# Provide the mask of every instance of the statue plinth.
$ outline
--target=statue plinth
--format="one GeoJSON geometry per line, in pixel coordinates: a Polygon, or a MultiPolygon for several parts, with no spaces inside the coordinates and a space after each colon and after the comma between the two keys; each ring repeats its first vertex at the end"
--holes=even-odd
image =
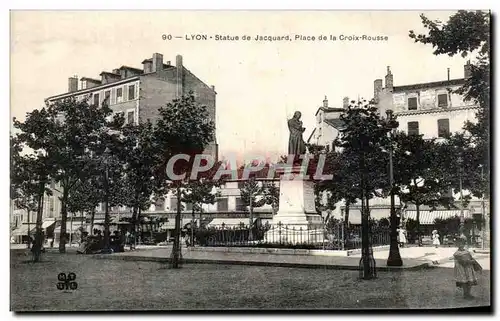
{"type": "Polygon", "coordinates": [[[294,244],[301,243],[310,243],[323,241],[322,230],[310,230],[310,222],[308,221],[307,214],[318,215],[315,209],[314,183],[302,170],[301,166],[294,166],[277,169],[276,171],[280,178],[280,186],[279,209],[277,213],[273,218],[272,227],[266,234],[264,238],[266,242],[275,243],[290,243],[294,244]],[[320,236],[316,235],[320,232],[320,236]]]}

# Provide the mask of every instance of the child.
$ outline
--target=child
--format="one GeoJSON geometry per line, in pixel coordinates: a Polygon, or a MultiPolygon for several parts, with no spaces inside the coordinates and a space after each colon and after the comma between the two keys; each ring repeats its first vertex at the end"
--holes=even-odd
{"type": "Polygon", "coordinates": [[[454,269],[456,284],[457,287],[461,287],[463,290],[464,298],[469,299],[474,298],[471,294],[471,287],[477,285],[477,279],[475,273],[476,271],[480,272],[481,268],[479,264],[472,256],[469,251],[465,249],[466,238],[461,237],[457,240],[458,250],[453,254],[454,260],[454,269]]]}
{"type": "Polygon", "coordinates": [[[401,247],[404,247],[407,241],[406,238],[406,231],[402,228],[400,229],[399,230],[399,242],[401,247]]]}
{"type": "Polygon", "coordinates": [[[432,234],[433,244],[437,249],[440,245],[440,237],[437,231],[438,230],[433,230],[432,234]]]}

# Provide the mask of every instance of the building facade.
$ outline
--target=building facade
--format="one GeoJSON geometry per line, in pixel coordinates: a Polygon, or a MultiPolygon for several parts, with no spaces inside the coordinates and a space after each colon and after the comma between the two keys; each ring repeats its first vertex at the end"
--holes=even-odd
{"type": "MultiPolygon", "coordinates": [[[[127,123],[139,123],[148,120],[155,121],[159,116],[158,109],[170,102],[193,91],[196,102],[206,106],[211,120],[216,124],[216,96],[215,87],[206,84],[184,66],[182,56],[177,54],[174,66],[170,61],[163,62],[163,54],[155,53],[151,57],[142,61],[143,69],[124,66],[108,71],[101,72],[100,79],[85,77],[80,78],[80,86],[77,76],[68,78],[68,91],[45,99],[49,104],[58,100],[74,97],[78,99],[90,99],[91,103],[99,105],[106,101],[114,113],[122,113],[127,123]]],[[[218,147],[216,139],[207,146],[206,153],[218,159],[218,147]]]]}
{"type": "MultiPolygon", "coordinates": [[[[453,79],[399,86],[394,86],[394,76],[388,66],[385,78],[385,87],[382,79],[375,79],[374,84],[374,96],[373,100],[381,116],[385,116],[387,110],[392,110],[399,123],[398,129],[410,134],[422,134],[424,139],[435,138],[439,139],[456,132],[461,132],[466,121],[475,122],[479,106],[473,102],[464,100],[462,95],[455,93],[456,89],[460,88],[471,74],[469,61],[464,67],[464,77],[459,79],[453,79]]],[[[316,113],[317,124],[307,143],[313,143],[331,148],[333,140],[338,136],[343,123],[339,119],[341,111],[349,105],[349,98],[344,98],[343,108],[329,108],[327,98],[316,113]]],[[[422,224],[432,224],[435,218],[446,218],[460,215],[461,210],[448,210],[440,209],[433,211],[422,205],[421,210],[422,224]]],[[[375,198],[370,201],[371,217],[377,219],[390,217],[390,202],[388,198],[375,198]]],[[[481,200],[473,198],[464,210],[464,215],[467,219],[475,215],[481,215],[484,207],[481,200]]],[[[354,224],[359,224],[361,220],[361,213],[359,204],[351,204],[349,211],[349,221],[354,224]]],[[[410,204],[403,212],[403,219],[416,219],[416,208],[410,204]]],[[[331,214],[335,217],[340,219],[345,217],[346,207],[341,202],[331,214]]],[[[396,205],[398,209],[403,207],[396,196],[396,205]]],[[[460,208],[459,195],[456,193],[457,207],[460,208]]]]}

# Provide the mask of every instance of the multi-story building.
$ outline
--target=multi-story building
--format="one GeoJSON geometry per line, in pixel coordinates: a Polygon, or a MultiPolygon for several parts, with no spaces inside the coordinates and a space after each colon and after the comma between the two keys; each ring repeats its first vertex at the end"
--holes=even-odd
{"type": "Polygon", "coordinates": [[[349,98],[344,96],[342,108],[330,107],[326,95],[322,106],[318,108],[315,115],[316,119],[315,127],[309,137],[306,143],[325,146],[327,150],[333,149],[333,141],[338,137],[342,124],[339,118],[343,111],[349,104],[349,98]]]}
{"type": "MultiPolygon", "coordinates": [[[[451,133],[462,131],[465,121],[475,121],[475,115],[479,106],[471,101],[467,102],[454,91],[464,84],[466,79],[471,75],[469,61],[464,67],[464,78],[398,86],[394,86],[394,76],[388,66],[384,87],[382,79],[375,79],[374,84],[374,101],[381,115],[385,118],[386,110],[392,110],[399,123],[399,129],[411,134],[423,134],[423,138],[442,138],[451,133]]],[[[319,108],[316,114],[317,122],[316,127],[307,142],[330,147],[331,143],[339,134],[342,124],[339,118],[342,109],[328,107],[328,102],[325,98],[323,107],[319,108]]],[[[422,224],[432,224],[435,218],[445,218],[461,214],[459,210],[443,210],[431,211],[427,207],[422,207],[420,217],[422,224]]],[[[371,216],[377,219],[390,216],[390,203],[388,199],[373,199],[370,205],[372,209],[371,216]]],[[[464,211],[465,216],[480,215],[482,207],[481,200],[473,199],[464,211]]],[[[361,216],[358,204],[353,204],[350,209],[350,222],[359,224],[361,216]]],[[[416,219],[416,209],[410,205],[404,213],[403,219],[408,218],[416,219]]],[[[340,218],[344,216],[345,206],[341,203],[332,214],[340,218]]],[[[344,98],[343,108],[347,107],[349,98],[344,98]]],[[[395,205],[400,206],[397,199],[395,205]]]]}
{"type": "Polygon", "coordinates": [[[385,87],[383,87],[382,79],[375,79],[374,84],[374,100],[381,115],[385,115],[386,110],[391,109],[399,122],[399,129],[411,134],[423,134],[423,138],[435,138],[444,137],[451,133],[462,131],[465,121],[475,121],[475,115],[479,106],[472,101],[465,101],[461,95],[454,92],[465,83],[466,78],[470,77],[470,62],[464,66],[464,78],[398,86],[394,86],[393,74],[388,66],[385,78],[385,87]]]}
{"type": "MultiPolygon", "coordinates": [[[[80,87],[76,76],[68,78],[68,92],[46,98],[46,103],[51,103],[55,101],[72,97],[79,99],[90,98],[92,103],[100,105],[106,99],[110,107],[115,113],[123,113],[127,123],[137,123],[149,120],[155,121],[159,115],[158,109],[177,98],[192,91],[195,97],[196,102],[207,106],[210,118],[215,124],[216,120],[216,94],[214,86],[208,86],[184,66],[182,56],[176,55],[175,66],[169,61],[164,62],[162,54],[154,53],[152,57],[142,61],[143,69],[124,66],[108,71],[101,72],[100,79],[96,79],[88,77],[82,77],[80,87]]],[[[216,139],[208,145],[206,153],[218,158],[218,147],[216,139]]]]}
{"type": "MultiPolygon", "coordinates": [[[[196,102],[207,107],[210,119],[216,124],[216,94],[214,86],[209,86],[202,81],[193,73],[184,66],[182,56],[176,55],[175,66],[169,61],[163,61],[163,55],[159,53],[154,53],[151,58],[143,59],[141,68],[123,66],[99,73],[100,79],[85,77],[79,79],[75,76],[68,79],[68,87],[67,92],[49,97],[44,100],[48,104],[71,97],[78,99],[90,99],[91,103],[101,105],[105,100],[114,113],[123,113],[127,123],[138,123],[148,120],[155,121],[159,115],[158,109],[170,102],[192,91],[194,95],[196,102]]],[[[45,196],[43,216],[43,225],[45,232],[58,234],[60,230],[59,224],[54,224],[56,220],[60,218],[60,203],[57,190],[53,188],[54,196],[45,196]]],[[[33,212],[28,223],[28,219],[26,211],[12,207],[11,214],[14,225],[13,235],[22,235],[27,234],[28,229],[33,229],[36,216],[33,212]]],[[[81,213],[69,213],[67,231],[76,230],[81,226],[83,221],[81,213]]],[[[216,139],[207,146],[205,152],[218,160],[218,145],[216,139]]],[[[111,212],[115,214],[122,212],[130,212],[130,209],[120,208],[113,208],[111,212]]],[[[97,218],[104,207],[99,205],[97,218]]]]}

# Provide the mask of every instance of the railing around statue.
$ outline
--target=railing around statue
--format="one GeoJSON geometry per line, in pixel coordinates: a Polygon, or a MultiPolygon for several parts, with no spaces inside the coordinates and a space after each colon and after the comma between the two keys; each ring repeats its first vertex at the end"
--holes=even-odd
{"type": "MultiPolygon", "coordinates": [[[[305,228],[301,227],[289,226],[282,224],[255,226],[251,229],[245,225],[225,227],[227,226],[210,227],[199,229],[195,232],[195,244],[199,246],[218,247],[250,247],[273,248],[314,249],[325,250],[343,250],[360,249],[362,242],[361,226],[354,225],[348,226],[342,224],[326,227],[317,227],[309,226],[305,228]]],[[[371,236],[371,246],[390,245],[390,229],[387,227],[372,227],[371,236]]]]}

